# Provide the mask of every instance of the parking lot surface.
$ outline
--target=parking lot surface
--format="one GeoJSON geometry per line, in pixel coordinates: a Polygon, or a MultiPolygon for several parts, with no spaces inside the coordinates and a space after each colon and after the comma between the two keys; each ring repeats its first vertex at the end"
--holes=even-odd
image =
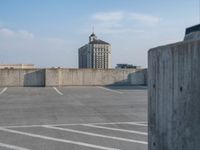
{"type": "Polygon", "coordinates": [[[26,87],[22,88],[12,87],[0,87],[0,150],[14,149],[15,150],[97,150],[147,150],[147,91],[145,87],[101,87],[97,86],[91,87],[81,87],[76,86],[72,87],[58,87],[38,88],[26,87]]]}

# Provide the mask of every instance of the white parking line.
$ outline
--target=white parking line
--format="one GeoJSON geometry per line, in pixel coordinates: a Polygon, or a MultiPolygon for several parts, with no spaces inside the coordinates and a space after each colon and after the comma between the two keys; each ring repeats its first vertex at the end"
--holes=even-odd
{"type": "Polygon", "coordinates": [[[0,95],[4,93],[8,88],[6,86],[0,93],[0,95]]]}
{"type": "Polygon", "coordinates": [[[59,91],[56,87],[53,87],[53,88],[58,94],[63,95],[63,93],[59,91]]]}
{"type": "Polygon", "coordinates": [[[146,126],[148,125],[141,123],[143,122],[113,122],[109,123],[91,123],[89,124],[98,125],[108,125],[111,124],[109,125],[122,124],[127,124],[141,126],[146,126]]]}
{"type": "Polygon", "coordinates": [[[120,94],[122,94],[124,93],[116,90],[114,90],[104,87],[98,86],[97,87],[105,90],[108,91],[120,94]]]}
{"type": "Polygon", "coordinates": [[[69,126],[84,125],[88,124],[99,125],[107,125],[112,124],[110,125],[115,124],[135,124],[141,126],[142,126],[144,125],[140,123],[142,122],[109,122],[107,123],[79,123],[65,124],[51,124],[37,125],[18,125],[4,126],[0,126],[0,127],[5,128],[24,128],[28,127],[26,128],[33,127],[41,127],[45,125],[52,126],[69,126]]]}
{"type": "Polygon", "coordinates": [[[147,127],[148,125],[147,124],[139,123],[129,123],[129,124],[138,126],[142,126],[147,127]]]}
{"type": "Polygon", "coordinates": [[[64,131],[76,133],[81,134],[92,136],[100,137],[104,138],[117,140],[129,142],[143,144],[147,144],[147,142],[145,141],[134,140],[130,139],[117,137],[104,135],[100,134],[99,134],[88,132],[77,130],[67,128],[63,128],[50,126],[43,126],[43,127],[51,129],[54,129],[64,131]]]}
{"type": "Polygon", "coordinates": [[[121,150],[119,149],[118,149],[107,147],[96,145],[91,144],[87,143],[86,143],[75,141],[68,140],[56,138],[46,136],[35,134],[25,132],[13,130],[11,129],[0,128],[1,131],[3,131],[17,134],[24,135],[37,138],[48,140],[60,142],[65,143],[78,145],[87,147],[99,149],[104,150],[121,150]]]}
{"type": "Polygon", "coordinates": [[[14,150],[31,150],[26,148],[25,148],[12,145],[8,144],[0,143],[0,147],[2,147],[14,150]]]}
{"type": "Polygon", "coordinates": [[[108,130],[119,131],[124,132],[137,134],[144,135],[149,135],[145,132],[141,132],[132,130],[127,130],[123,129],[115,128],[108,127],[95,125],[89,124],[85,124],[82,126],[86,126],[96,128],[104,129],[108,130]]]}
{"type": "Polygon", "coordinates": [[[108,124],[112,125],[113,123],[113,125],[117,124],[115,125],[120,124],[133,124],[141,126],[142,126],[144,125],[140,122],[109,122],[105,123],[75,123],[69,124],[71,123],[67,124],[52,124],[36,125],[16,125],[4,126],[0,126],[0,127],[5,128],[26,128],[37,127],[41,127],[45,125],[50,126],[70,126],[85,125],[89,124],[96,125],[110,125],[108,124]]]}

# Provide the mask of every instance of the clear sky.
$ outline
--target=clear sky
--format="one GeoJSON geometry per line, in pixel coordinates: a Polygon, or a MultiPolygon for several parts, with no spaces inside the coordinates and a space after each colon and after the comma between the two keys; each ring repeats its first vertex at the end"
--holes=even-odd
{"type": "Polygon", "coordinates": [[[118,63],[128,63],[145,67],[147,66],[147,52],[150,48],[182,40],[184,36],[185,28],[189,26],[200,23],[199,10],[199,0],[0,0],[0,63],[30,63],[34,64],[38,67],[49,67],[56,66],[74,68],[78,67],[78,48],[87,43],[88,43],[88,37],[92,31],[92,26],[94,26],[94,31],[98,38],[109,42],[112,46],[112,68],[118,63]]]}

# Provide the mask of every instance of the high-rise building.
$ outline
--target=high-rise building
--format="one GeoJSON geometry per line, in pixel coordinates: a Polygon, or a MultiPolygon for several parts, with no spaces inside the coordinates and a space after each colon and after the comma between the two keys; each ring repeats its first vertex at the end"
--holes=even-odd
{"type": "Polygon", "coordinates": [[[106,69],[110,68],[110,63],[111,49],[111,45],[108,43],[99,39],[97,39],[97,36],[93,33],[92,33],[89,38],[89,43],[83,46],[78,50],[79,52],[79,68],[93,68],[106,69]]]}

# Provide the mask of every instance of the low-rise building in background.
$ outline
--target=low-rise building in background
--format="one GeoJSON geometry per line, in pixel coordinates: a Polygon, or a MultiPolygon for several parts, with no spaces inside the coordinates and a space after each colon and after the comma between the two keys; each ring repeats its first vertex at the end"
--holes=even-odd
{"type": "Polygon", "coordinates": [[[0,64],[0,69],[30,69],[35,68],[34,65],[35,64],[0,64]]]}
{"type": "Polygon", "coordinates": [[[137,66],[130,64],[117,64],[115,68],[118,69],[141,69],[141,66],[137,66]]]}

